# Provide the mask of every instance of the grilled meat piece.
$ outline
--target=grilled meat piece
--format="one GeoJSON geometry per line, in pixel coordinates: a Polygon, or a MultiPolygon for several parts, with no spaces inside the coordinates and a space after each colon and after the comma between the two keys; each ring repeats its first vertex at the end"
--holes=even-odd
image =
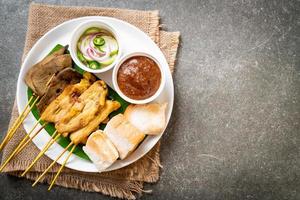
{"type": "Polygon", "coordinates": [[[105,120],[111,112],[112,112],[120,108],[121,104],[117,101],[106,100],[105,106],[98,110],[98,111],[94,117],[94,119],[86,126],[72,133],[70,133],[70,138],[71,140],[74,144],[85,143],[88,137],[93,131],[97,130],[101,122],[105,120]]]}
{"type": "Polygon", "coordinates": [[[41,117],[42,120],[49,122],[57,123],[59,121],[66,115],[77,100],[82,93],[91,85],[90,81],[85,79],[82,79],[79,83],[72,85],[68,85],[60,95],[54,100],[49,104],[42,114],[41,117]]]}
{"type": "Polygon", "coordinates": [[[34,91],[34,93],[41,97],[42,96],[44,95],[47,90],[47,85],[52,78],[56,74],[65,68],[70,67],[72,67],[72,60],[70,55],[68,54],[63,54],[65,50],[65,48],[63,48],[59,50],[48,56],[47,56],[41,61],[31,67],[27,73],[25,77],[25,81],[28,86],[34,91]]]}
{"type": "Polygon", "coordinates": [[[62,93],[66,86],[73,84],[79,83],[82,77],[83,76],[74,70],[75,69],[70,68],[66,68],[61,71],[55,76],[52,79],[49,83],[47,89],[45,93],[42,97],[37,105],[38,110],[39,110],[41,114],[49,104],[58,96],[62,93]]]}
{"type": "Polygon", "coordinates": [[[84,127],[85,126],[94,118],[96,113],[100,108],[104,106],[106,98],[108,92],[107,87],[104,81],[100,80],[95,82],[83,93],[81,95],[76,102],[65,116],[63,119],[56,123],[55,127],[56,127],[57,131],[61,133],[68,132],[72,132],[84,127]]]}
{"type": "Polygon", "coordinates": [[[35,68],[35,69],[31,74],[31,81],[33,85],[34,91],[38,96],[43,96],[47,90],[47,85],[52,77],[65,68],[71,67],[72,65],[72,60],[70,55],[66,54],[63,55],[59,55],[52,59],[48,62],[35,68]]]}
{"type": "Polygon", "coordinates": [[[63,55],[66,49],[67,48],[63,48],[49,55],[44,58],[39,62],[32,66],[27,73],[25,77],[25,81],[28,86],[36,93],[38,93],[37,92],[33,84],[32,73],[38,69],[41,69],[43,65],[47,64],[49,62],[53,59],[60,55],[63,55]]]}

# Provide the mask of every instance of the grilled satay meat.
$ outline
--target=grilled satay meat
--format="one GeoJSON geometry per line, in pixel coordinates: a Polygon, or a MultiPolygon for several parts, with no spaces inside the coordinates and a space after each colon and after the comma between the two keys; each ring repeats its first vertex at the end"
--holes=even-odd
{"type": "Polygon", "coordinates": [[[96,77],[92,74],[88,72],[84,72],[83,74],[83,78],[87,80],[91,83],[95,82],[97,80],[96,77]]]}
{"type": "Polygon", "coordinates": [[[84,92],[80,96],[70,110],[60,121],[56,123],[55,127],[58,132],[63,133],[68,132],[72,132],[84,127],[94,118],[96,113],[99,109],[105,105],[105,102],[108,91],[107,87],[104,81],[100,80],[95,82],[84,92]]]}
{"type": "Polygon", "coordinates": [[[61,94],[53,101],[52,101],[42,114],[41,117],[42,120],[55,123],[59,121],[68,113],[72,106],[83,92],[88,89],[91,84],[89,80],[85,79],[82,79],[79,83],[72,85],[67,86],[61,94]]]}
{"type": "Polygon", "coordinates": [[[48,56],[47,56],[42,60],[29,69],[25,77],[25,81],[28,86],[39,96],[43,96],[46,91],[47,87],[47,84],[52,77],[58,72],[65,68],[73,66],[72,65],[72,60],[69,54],[64,54],[66,48],[63,48],[59,50],[48,56]]]}
{"type": "MultiPolygon", "coordinates": [[[[98,110],[92,121],[89,122],[88,125],[70,134],[70,138],[71,140],[74,144],[85,143],[89,135],[94,131],[98,129],[100,123],[106,119],[111,112],[115,111],[121,107],[120,103],[116,101],[106,100],[105,106],[98,110]]],[[[65,136],[68,134],[64,134],[65,136]]]]}
{"type": "Polygon", "coordinates": [[[82,78],[82,75],[75,71],[74,69],[70,68],[66,68],[61,71],[55,76],[52,79],[49,83],[47,89],[45,93],[42,97],[37,105],[37,107],[40,113],[44,113],[43,112],[48,105],[58,96],[59,96],[68,85],[73,84],[79,83],[82,78]]]}

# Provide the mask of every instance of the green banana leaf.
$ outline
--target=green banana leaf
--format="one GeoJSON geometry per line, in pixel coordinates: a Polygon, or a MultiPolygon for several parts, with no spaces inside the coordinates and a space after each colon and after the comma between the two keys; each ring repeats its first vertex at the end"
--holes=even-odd
{"type": "MultiPolygon", "coordinates": [[[[108,99],[114,100],[118,101],[121,105],[121,107],[116,111],[112,112],[109,116],[109,118],[111,118],[116,115],[120,113],[124,113],[125,110],[129,104],[129,103],[122,99],[112,88],[108,87],[108,99]]],[[[82,145],[78,145],[75,149],[73,153],[83,159],[91,161],[90,160],[89,158],[82,149],[82,145]]],[[[70,142],[71,142],[69,138],[67,138],[60,136],[56,142],[64,148],[66,148],[70,142]]],[[[44,129],[51,137],[56,130],[54,126],[54,124],[50,123],[51,124],[47,124],[44,129]]],[[[40,119],[40,115],[38,110],[36,106],[34,106],[31,111],[35,118],[38,120],[40,119]]],[[[58,43],[51,51],[49,54],[51,54],[56,51],[64,47],[58,43]]],[[[85,71],[80,68],[74,63],[73,62],[73,67],[75,70],[81,74],[85,71]]],[[[33,94],[33,92],[28,86],[27,92],[28,100],[30,99],[33,94]]],[[[98,128],[102,130],[105,128],[105,124],[100,124],[98,128]]],[[[40,121],[40,124],[42,125],[46,122],[40,121]]],[[[34,99],[36,98],[35,96],[34,99]]]]}

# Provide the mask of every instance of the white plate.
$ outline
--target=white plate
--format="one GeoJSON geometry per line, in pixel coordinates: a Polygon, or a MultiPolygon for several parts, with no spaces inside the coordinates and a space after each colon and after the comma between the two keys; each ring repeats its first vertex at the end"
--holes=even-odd
{"type": "MultiPolygon", "coordinates": [[[[166,110],[168,124],[173,107],[174,95],[173,81],[168,64],[163,54],[157,45],[146,34],[136,27],[126,22],[114,18],[104,17],[91,17],[83,17],[67,21],[52,29],[39,39],[29,52],[22,65],[18,80],[17,89],[17,102],[19,113],[24,109],[28,101],[27,96],[27,87],[24,81],[24,78],[26,73],[32,65],[36,63],[48,54],[56,44],[68,45],[73,30],[81,23],[90,20],[94,20],[98,19],[109,23],[120,35],[124,49],[124,54],[139,51],[143,51],[149,53],[159,60],[163,67],[166,77],[166,83],[163,91],[159,97],[154,101],[161,102],[168,102],[167,112],[166,110]]],[[[162,131],[158,136],[148,136],[130,156],[123,160],[118,160],[110,167],[106,171],[115,170],[126,166],[134,162],[146,154],[158,142],[164,131],[162,131]]],[[[87,172],[97,172],[97,170],[92,163],[73,154],[70,158],[66,166],[67,167],[75,170],[87,172]]],[[[44,129],[32,140],[39,149],[42,149],[46,143],[50,138],[49,134],[44,129]]],[[[64,150],[59,144],[55,143],[45,154],[53,160],[64,150]]],[[[36,122],[34,117],[31,112],[23,123],[26,132],[28,133],[36,122]]],[[[104,74],[96,75],[100,78],[104,80],[112,87],[112,69],[104,74]]],[[[67,153],[57,162],[61,164],[66,157],[67,153]]]]}

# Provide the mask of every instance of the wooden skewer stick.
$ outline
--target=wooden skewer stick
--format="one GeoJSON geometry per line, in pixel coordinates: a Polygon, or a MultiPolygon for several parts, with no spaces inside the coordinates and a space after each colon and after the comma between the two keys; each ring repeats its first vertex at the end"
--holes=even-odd
{"type": "Polygon", "coordinates": [[[33,161],[26,169],[22,174],[21,176],[23,177],[33,166],[40,158],[40,157],[44,155],[44,154],[50,147],[61,135],[62,134],[57,134],[57,131],[55,131],[52,136],[48,143],[46,144],[42,150],[38,155],[33,161]]]}
{"type": "MultiPolygon", "coordinates": [[[[39,97],[37,97],[34,101],[33,103],[26,112],[23,117],[19,122],[16,127],[12,131],[9,136],[8,141],[9,142],[19,127],[23,122],[24,120],[30,112],[33,107],[36,103],[38,101],[39,97]]],[[[39,119],[34,126],[28,135],[30,135],[32,132],[36,127],[41,120],[42,119],[39,119]]]]}
{"type": "Polygon", "coordinates": [[[59,175],[63,169],[70,157],[75,149],[77,145],[74,145],[70,151],[67,157],[59,169],[51,183],[48,189],[48,191],[50,191],[59,175]]]}
{"type": "Polygon", "coordinates": [[[39,97],[37,97],[29,108],[28,110],[28,107],[25,109],[24,110],[18,118],[13,127],[10,129],[2,143],[0,147],[0,152],[4,146],[8,143],[15,133],[16,131],[19,127],[30,112],[33,107],[36,103],[38,101],[39,97]]]}
{"type": "Polygon", "coordinates": [[[10,133],[10,135],[9,133],[10,139],[14,133],[22,123],[27,116],[30,112],[31,110],[35,105],[39,99],[39,97],[38,97],[33,101],[32,105],[30,105],[29,109],[26,109],[24,113],[22,118],[19,120],[17,124],[14,128],[10,133]]]}
{"type": "Polygon", "coordinates": [[[73,145],[73,142],[71,142],[57,158],[51,163],[48,167],[37,179],[33,184],[32,187],[34,187],[38,182],[50,169],[63,155],[68,149],[69,148],[73,145]]]}
{"type": "Polygon", "coordinates": [[[11,127],[7,132],[6,136],[0,146],[1,146],[2,148],[3,144],[9,136],[11,134],[9,134],[17,125],[19,121],[23,116],[25,112],[31,103],[33,99],[34,95],[33,97],[32,95],[25,107],[23,111],[22,112],[15,121],[13,125],[11,127]]]}
{"type": "Polygon", "coordinates": [[[20,149],[20,148],[26,141],[31,134],[35,129],[38,124],[39,124],[40,120],[38,120],[29,133],[24,136],[24,137],[16,148],[5,162],[1,167],[0,169],[0,173],[3,169],[15,154],[18,153],[18,149],[20,149]]]}
{"type": "Polygon", "coordinates": [[[8,158],[1,167],[0,169],[0,173],[8,163],[16,153],[21,146],[23,145],[26,140],[26,138],[27,140],[29,136],[26,134],[26,135],[21,141],[17,147],[8,158]]]}
{"type": "Polygon", "coordinates": [[[33,134],[33,136],[30,136],[31,133],[35,128],[39,121],[38,121],[27,136],[27,133],[26,135],[22,140],[17,147],[8,158],[0,168],[0,173],[4,168],[7,164],[8,164],[10,160],[22,150],[23,150],[28,143],[43,129],[46,124],[43,125],[38,131],[33,134]]]}
{"type": "Polygon", "coordinates": [[[55,76],[55,74],[53,74],[46,84],[46,86],[49,86],[50,83],[55,76]]]}
{"type": "Polygon", "coordinates": [[[14,133],[22,123],[27,116],[35,105],[39,99],[39,97],[38,97],[33,101],[32,105],[30,105],[29,109],[26,110],[23,116],[19,121],[10,134],[11,137],[14,133]]]}
{"type": "Polygon", "coordinates": [[[12,131],[17,125],[19,121],[23,116],[25,112],[29,106],[32,101],[34,96],[31,96],[31,97],[25,107],[21,114],[20,114],[12,126],[8,131],[5,137],[1,143],[0,146],[0,152],[4,146],[5,146],[8,141],[8,139],[10,136],[10,134],[12,131]]]}
{"type": "Polygon", "coordinates": [[[47,124],[46,122],[45,124],[44,124],[39,128],[37,132],[36,132],[31,136],[29,138],[19,149],[16,154],[17,154],[25,148],[27,144],[33,140],[40,132],[47,124]]]}

